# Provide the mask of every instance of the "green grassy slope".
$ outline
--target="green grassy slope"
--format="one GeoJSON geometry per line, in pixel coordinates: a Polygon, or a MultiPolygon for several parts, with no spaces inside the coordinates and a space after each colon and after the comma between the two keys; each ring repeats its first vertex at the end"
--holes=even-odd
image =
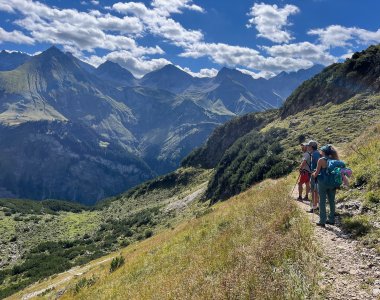
{"type": "Polygon", "coordinates": [[[380,165],[379,161],[380,157],[380,124],[377,124],[364,132],[358,139],[354,140],[348,148],[347,161],[355,174],[349,190],[341,190],[338,196],[338,208],[342,215],[342,224],[345,229],[360,240],[366,245],[375,248],[380,254],[380,165]]]}
{"type": "Polygon", "coordinates": [[[83,209],[83,207],[55,201],[33,202],[24,207],[22,200],[0,200],[0,248],[1,258],[0,280],[1,284],[0,293],[0,298],[10,294],[42,278],[67,269],[73,266],[82,264],[132,243],[149,237],[164,228],[170,228],[182,220],[202,213],[208,206],[198,202],[201,193],[204,189],[210,176],[210,171],[188,168],[179,170],[143,184],[126,193],[99,203],[95,207],[83,209]],[[61,206],[60,210],[56,207],[58,202],[61,206]]]}
{"type": "MultiPolygon", "coordinates": [[[[317,291],[318,266],[313,258],[317,250],[312,240],[312,227],[288,196],[289,185],[293,178],[287,180],[267,181],[234,198],[214,206],[204,215],[184,222],[172,230],[166,230],[147,240],[121,250],[125,263],[114,272],[110,272],[110,260],[91,267],[83,274],[60,284],[41,295],[42,299],[50,299],[60,291],[64,291],[63,299],[182,299],[190,297],[194,299],[242,299],[246,298],[269,299],[309,299],[314,297],[317,291]],[[280,200],[277,195],[285,195],[280,200]]],[[[52,278],[14,296],[14,299],[33,291],[45,288],[56,281],[52,278]]],[[[59,276],[60,281],[65,277],[59,276]]]]}

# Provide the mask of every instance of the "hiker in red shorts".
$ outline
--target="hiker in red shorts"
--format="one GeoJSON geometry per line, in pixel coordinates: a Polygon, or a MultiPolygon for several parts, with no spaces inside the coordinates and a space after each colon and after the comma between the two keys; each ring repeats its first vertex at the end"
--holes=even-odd
{"type": "Polygon", "coordinates": [[[298,183],[299,191],[299,196],[297,200],[299,201],[308,200],[308,195],[310,191],[310,180],[311,168],[310,170],[311,162],[311,156],[309,152],[307,150],[307,145],[308,144],[305,143],[301,144],[301,147],[303,154],[302,162],[301,162],[299,170],[300,170],[300,178],[298,183]],[[306,187],[306,194],[304,198],[302,198],[303,191],[303,187],[304,183],[306,187]]]}

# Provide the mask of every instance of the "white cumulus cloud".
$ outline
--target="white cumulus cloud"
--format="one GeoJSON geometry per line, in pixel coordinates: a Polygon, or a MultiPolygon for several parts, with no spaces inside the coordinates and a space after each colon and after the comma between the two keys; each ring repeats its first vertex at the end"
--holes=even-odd
{"type": "Polygon", "coordinates": [[[358,44],[367,45],[371,43],[380,43],[380,28],[376,31],[371,31],[360,28],[354,27],[346,27],[339,25],[332,25],[325,28],[321,28],[309,30],[308,33],[310,35],[317,35],[320,42],[324,45],[328,47],[343,47],[350,46],[353,44],[358,44]]]}
{"type": "Polygon", "coordinates": [[[197,9],[191,3],[191,1],[183,0],[154,0],[152,3],[152,8],[149,8],[144,4],[140,2],[128,2],[124,3],[120,2],[116,3],[111,7],[115,10],[126,15],[133,15],[138,18],[144,25],[146,30],[152,34],[161,37],[178,46],[183,46],[199,42],[203,39],[203,33],[198,30],[190,30],[186,29],[178,22],[169,17],[171,13],[181,13],[183,9],[190,9],[200,11],[201,8],[197,9]]]}
{"type": "Polygon", "coordinates": [[[336,61],[336,57],[335,57],[329,53],[327,48],[323,45],[319,45],[308,42],[301,42],[299,43],[287,44],[279,45],[275,45],[270,47],[266,46],[262,47],[267,53],[274,57],[288,57],[293,58],[306,59],[311,61],[315,63],[323,64],[325,65],[330,64],[336,61]]]}
{"type": "Polygon", "coordinates": [[[251,48],[238,46],[234,46],[222,43],[198,43],[185,49],[179,56],[193,58],[208,57],[214,62],[220,65],[226,65],[232,67],[244,67],[250,69],[269,72],[292,71],[311,67],[314,64],[308,60],[303,58],[283,57],[265,57],[256,50],[251,48]]]}
{"type": "Polygon", "coordinates": [[[172,64],[170,61],[164,58],[158,58],[150,59],[143,56],[139,57],[136,57],[129,52],[124,50],[111,52],[105,56],[101,57],[95,55],[91,56],[87,59],[83,59],[87,62],[97,67],[99,65],[103,63],[108,60],[116,63],[132,72],[136,77],[141,77],[147,73],[161,68],[168,64],[172,64]]]}
{"type": "Polygon", "coordinates": [[[250,75],[251,76],[255,79],[262,78],[269,78],[275,76],[276,74],[272,72],[265,71],[255,72],[246,69],[238,68],[236,69],[238,70],[244,74],[250,75]]]}
{"type": "Polygon", "coordinates": [[[214,77],[217,75],[218,71],[217,69],[213,68],[203,68],[198,71],[200,72],[195,72],[191,70],[191,69],[187,67],[183,68],[182,67],[177,65],[177,67],[191,75],[191,76],[196,77],[202,78],[207,77],[214,77]]]}
{"type": "MultiPolygon", "coordinates": [[[[6,5],[11,6],[12,11],[20,14],[22,18],[18,18],[13,22],[28,32],[35,41],[59,44],[66,46],[76,47],[79,50],[93,51],[98,48],[109,50],[125,49],[138,52],[143,52],[144,47],[139,47],[131,36],[125,36],[126,33],[130,35],[142,33],[143,27],[138,18],[125,16],[123,19],[109,14],[104,14],[94,10],[90,12],[81,12],[74,9],[64,9],[54,8],[37,1],[19,0],[0,0],[0,9],[6,5]]],[[[147,47],[145,53],[162,53],[162,50],[157,51],[156,47],[147,47]]]]}
{"type": "Polygon", "coordinates": [[[293,39],[292,34],[283,28],[290,25],[288,18],[290,15],[294,15],[300,11],[297,6],[288,4],[281,8],[276,5],[272,5],[261,3],[255,3],[248,14],[252,18],[248,20],[247,28],[248,27],[256,26],[255,27],[259,33],[258,36],[268,39],[276,43],[286,43],[293,39]]]}
{"type": "Polygon", "coordinates": [[[10,32],[7,31],[0,27],[0,43],[7,42],[15,43],[20,44],[34,44],[34,39],[26,35],[20,31],[14,30],[10,32]]]}

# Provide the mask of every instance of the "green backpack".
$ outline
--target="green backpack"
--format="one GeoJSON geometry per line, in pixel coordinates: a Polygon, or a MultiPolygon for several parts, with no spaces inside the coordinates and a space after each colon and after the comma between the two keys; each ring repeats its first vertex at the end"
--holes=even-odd
{"type": "Polygon", "coordinates": [[[343,181],[341,171],[341,169],[346,167],[345,163],[343,161],[324,158],[326,160],[327,164],[327,168],[325,169],[325,173],[322,180],[324,184],[328,186],[329,187],[338,188],[342,185],[343,181]]]}

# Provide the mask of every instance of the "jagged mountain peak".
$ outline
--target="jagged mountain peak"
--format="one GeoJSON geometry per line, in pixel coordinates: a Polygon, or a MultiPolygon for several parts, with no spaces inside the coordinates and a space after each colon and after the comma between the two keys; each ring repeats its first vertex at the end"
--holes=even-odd
{"type": "MultiPolygon", "coordinates": [[[[109,60],[106,60],[106,61],[98,66],[97,69],[101,69],[106,67],[109,68],[122,68],[119,64],[109,60]]],[[[123,69],[125,69],[124,67],[123,69]]]]}
{"type": "Polygon", "coordinates": [[[60,50],[60,49],[53,45],[46,50],[42,52],[38,55],[36,56],[64,56],[62,55],[67,56],[67,54],[60,50]]]}
{"type": "Polygon", "coordinates": [[[146,74],[143,78],[149,78],[155,76],[163,76],[161,75],[170,76],[180,76],[183,78],[192,78],[192,76],[186,72],[182,70],[176,66],[172,64],[168,64],[159,69],[146,74]]]}
{"type": "Polygon", "coordinates": [[[140,81],[141,85],[153,88],[163,89],[174,93],[178,93],[183,91],[190,86],[191,86],[194,81],[194,79],[191,75],[175,66],[171,64],[167,64],[162,68],[151,72],[142,77],[140,81]]]}
{"type": "Polygon", "coordinates": [[[255,80],[251,75],[245,74],[242,72],[238,70],[233,68],[223,67],[218,73],[215,78],[215,80],[219,82],[227,80],[234,80],[244,84],[250,84],[255,80]]]}
{"type": "Polygon", "coordinates": [[[79,69],[79,65],[75,63],[77,59],[69,53],[66,53],[62,51],[55,46],[53,46],[37,55],[33,56],[30,61],[32,65],[36,66],[40,65],[41,66],[45,66],[46,71],[48,67],[52,68],[52,69],[58,65],[69,67],[69,65],[76,65],[79,69]]]}
{"type": "Polygon", "coordinates": [[[116,72],[120,73],[121,72],[125,74],[130,74],[130,76],[134,78],[133,74],[127,69],[123,67],[117,63],[109,60],[108,60],[103,63],[99,65],[96,69],[103,72],[105,71],[110,72],[116,72]]]}
{"type": "Polygon", "coordinates": [[[132,85],[135,81],[136,79],[132,73],[128,70],[121,66],[117,63],[107,60],[107,61],[100,65],[96,68],[95,73],[97,76],[101,78],[112,82],[117,83],[122,86],[128,85],[126,86],[128,86],[132,85]]]}
{"type": "Polygon", "coordinates": [[[238,70],[233,68],[229,68],[224,66],[224,67],[221,68],[218,73],[219,76],[227,74],[234,74],[243,73],[239,71],[238,70]]]}

